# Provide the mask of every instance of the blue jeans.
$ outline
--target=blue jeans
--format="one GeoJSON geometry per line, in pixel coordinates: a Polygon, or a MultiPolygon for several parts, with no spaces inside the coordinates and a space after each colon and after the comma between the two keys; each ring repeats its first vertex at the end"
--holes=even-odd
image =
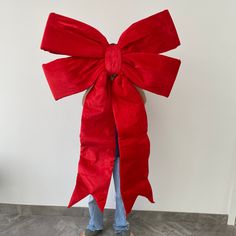
{"type": "MultiPolygon", "coordinates": [[[[116,196],[115,194],[116,203],[115,216],[113,225],[113,229],[114,229],[116,233],[130,229],[129,228],[129,223],[126,219],[125,213],[125,209],[123,203],[123,202],[120,191],[120,183],[119,166],[119,162],[120,158],[116,154],[113,171],[113,176],[115,188],[116,196]]],[[[89,201],[88,201],[90,217],[89,224],[87,225],[87,229],[89,229],[92,231],[103,229],[103,214],[100,210],[96,202],[96,201],[90,193],[89,197],[89,201]]],[[[118,144],[116,148],[118,149],[118,144]]]]}

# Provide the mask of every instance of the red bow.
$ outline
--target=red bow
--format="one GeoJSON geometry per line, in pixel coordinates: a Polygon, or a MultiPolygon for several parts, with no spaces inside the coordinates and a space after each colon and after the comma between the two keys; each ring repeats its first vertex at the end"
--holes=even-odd
{"type": "Polygon", "coordinates": [[[172,88],[180,66],[181,60],[159,54],[177,47],[180,43],[173,21],[167,9],[158,13],[134,23],[123,32],[119,39],[117,44],[109,44],[105,37],[97,30],[89,25],[67,17],[53,13],[49,14],[41,45],[41,49],[57,54],[69,55],[69,57],[57,59],[42,66],[55,100],[83,91],[93,86],[87,95],[84,103],[81,122],[80,139],[80,156],[77,175],[76,184],[68,206],[71,207],[89,194],[92,194],[102,212],[105,206],[115,158],[115,130],[117,126],[120,157],[120,189],[126,212],[126,216],[130,212],[138,195],[146,197],[150,202],[154,203],[152,190],[148,178],[148,163],[150,151],[150,143],[148,135],[147,116],[142,98],[134,85],[156,94],[168,97],[172,88]]]}

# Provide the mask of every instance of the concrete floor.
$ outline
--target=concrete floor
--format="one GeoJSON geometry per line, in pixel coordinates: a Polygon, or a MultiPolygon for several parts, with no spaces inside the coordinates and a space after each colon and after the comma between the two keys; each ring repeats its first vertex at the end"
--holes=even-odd
{"type": "MultiPolygon", "coordinates": [[[[8,205],[0,204],[0,236],[78,236],[80,231],[81,231],[87,226],[89,218],[88,208],[79,208],[67,209],[60,207],[32,207],[26,206],[22,207],[16,206],[13,207],[8,205]]],[[[225,224],[227,219],[226,215],[219,215],[188,213],[146,212],[148,211],[133,211],[128,215],[127,219],[135,236],[236,236],[236,228],[225,224]]],[[[101,235],[108,236],[114,235],[112,225],[114,217],[114,209],[107,209],[104,213],[104,233],[101,235]]]]}

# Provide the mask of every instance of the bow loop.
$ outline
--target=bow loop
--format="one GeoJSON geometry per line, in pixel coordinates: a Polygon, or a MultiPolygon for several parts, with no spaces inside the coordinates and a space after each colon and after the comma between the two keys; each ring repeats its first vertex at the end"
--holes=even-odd
{"type": "Polygon", "coordinates": [[[55,100],[58,100],[62,98],[82,91],[88,88],[93,85],[101,72],[104,71],[104,64],[103,60],[87,59],[82,60],[77,58],[71,57],[61,58],[45,64],[43,64],[43,69],[47,80],[55,100]]]}
{"type": "Polygon", "coordinates": [[[127,78],[138,86],[144,89],[159,95],[167,97],[169,96],[176,78],[181,62],[179,59],[174,58],[167,56],[149,53],[131,53],[123,56],[123,72],[127,77],[127,78]]]}
{"type": "Polygon", "coordinates": [[[180,43],[177,32],[175,27],[171,16],[168,10],[163,10],[165,11],[160,12],[148,17],[134,23],[123,32],[119,39],[118,43],[124,53],[140,52],[153,53],[161,53],[175,48],[180,45],[180,43]]]}
{"type": "Polygon", "coordinates": [[[41,44],[41,49],[51,52],[51,53],[60,54],[78,57],[100,58],[104,57],[105,49],[109,44],[104,36],[97,30],[91,26],[80,21],[61,15],[54,13],[50,13],[46,25],[43,37],[41,44]]]}

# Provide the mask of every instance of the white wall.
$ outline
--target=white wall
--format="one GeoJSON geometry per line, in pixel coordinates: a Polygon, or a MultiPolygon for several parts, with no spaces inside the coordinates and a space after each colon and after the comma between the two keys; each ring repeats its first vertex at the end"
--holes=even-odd
{"type": "MultiPolygon", "coordinates": [[[[150,169],[150,180],[154,193],[155,204],[150,203],[147,199],[139,196],[133,209],[214,213],[230,213],[229,224],[232,224],[236,213],[236,185],[234,172],[235,166],[236,124],[235,61],[235,43],[236,39],[234,10],[236,6],[236,2],[232,0],[210,1],[190,1],[186,0],[178,1],[135,0],[125,1],[59,0],[23,1],[1,0],[0,5],[0,153],[0,202],[7,203],[54,205],[66,206],[74,188],[79,152],[79,132],[82,107],[81,103],[83,92],[54,102],[40,64],[58,57],[39,49],[47,17],[51,11],[84,21],[98,29],[112,42],[116,42],[120,34],[133,22],[165,9],[169,9],[174,21],[181,40],[181,46],[166,54],[182,59],[182,64],[176,81],[169,99],[145,91],[147,98],[146,106],[149,123],[149,135],[151,142],[150,169]]],[[[106,208],[114,208],[114,187],[112,179],[106,208]]],[[[87,197],[76,205],[87,206],[87,197]]]]}

